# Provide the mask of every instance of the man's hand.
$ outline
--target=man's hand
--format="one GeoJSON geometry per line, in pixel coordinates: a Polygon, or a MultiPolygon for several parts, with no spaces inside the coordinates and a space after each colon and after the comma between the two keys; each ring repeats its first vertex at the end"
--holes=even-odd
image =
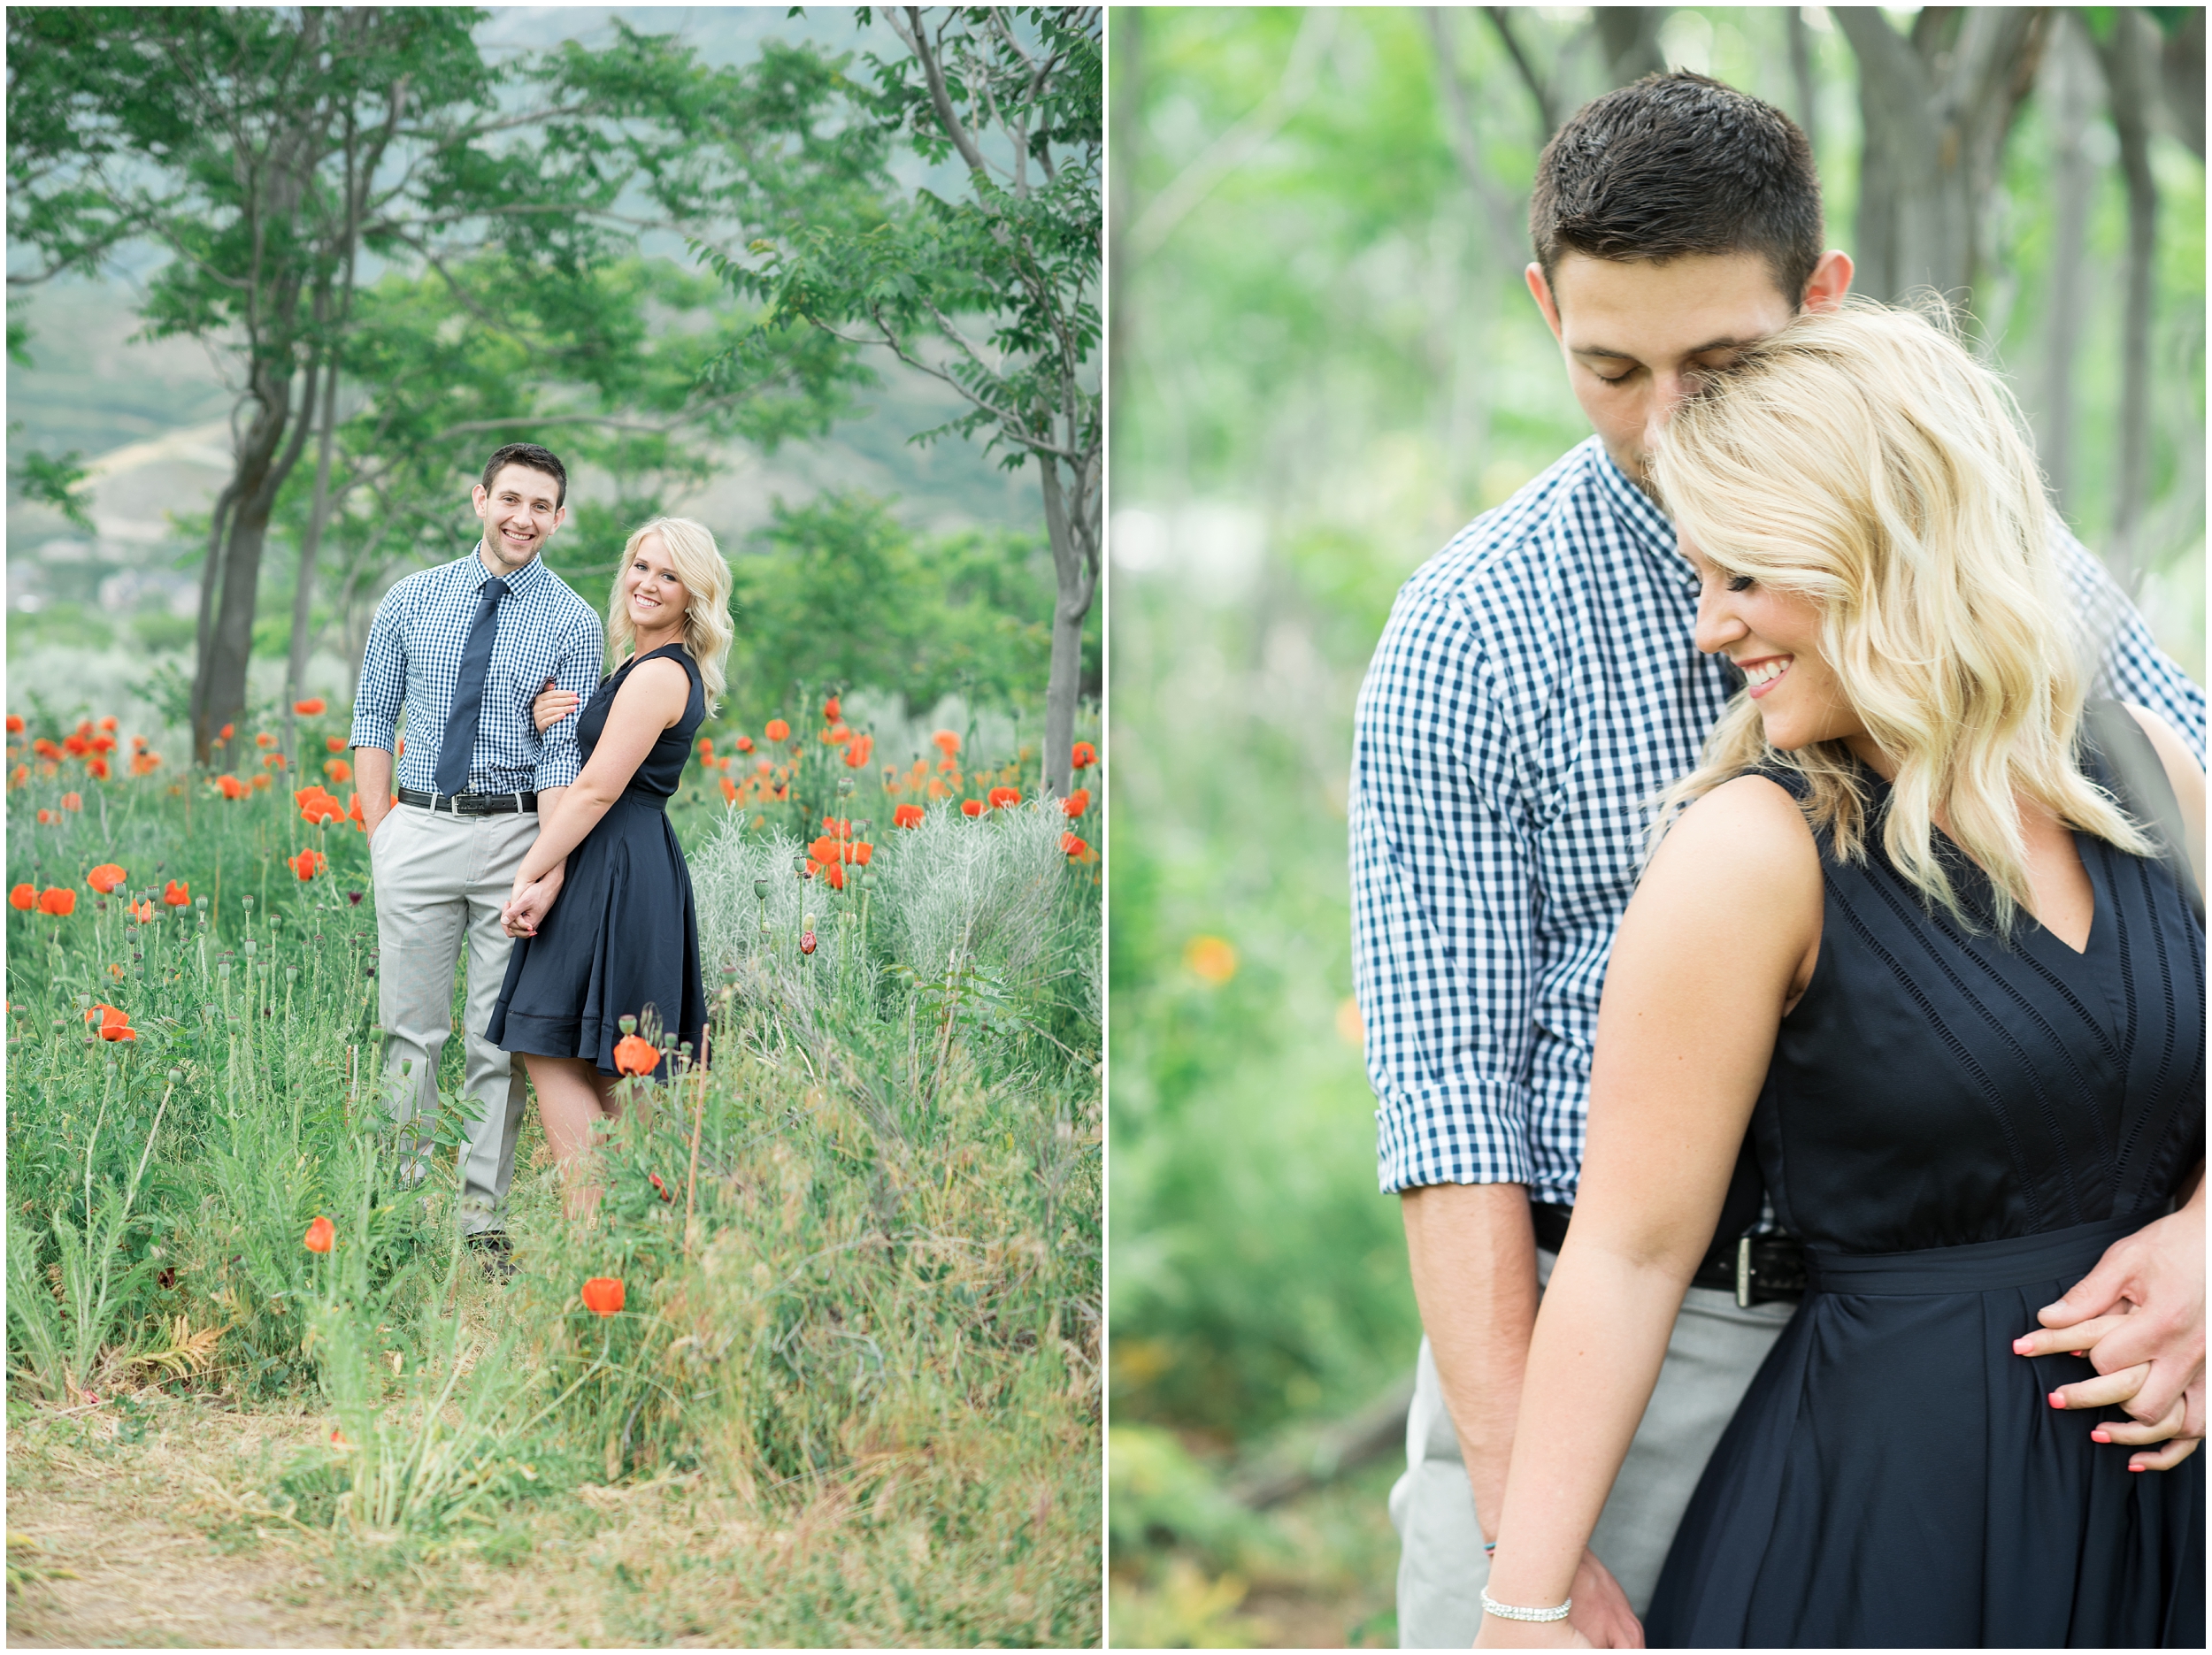
{"type": "Polygon", "coordinates": [[[2179,1462],[2204,1435],[2204,1199],[2200,1185],[2187,1207],[2112,1245],[2092,1273],[2038,1316],[2044,1328],[2015,1342],[2015,1351],[2024,1357],[2077,1351],[2086,1352],[2101,1376],[2055,1392],[2063,1407],[2124,1405],[2136,1425],[2109,1427],[2111,1441],[2127,1443],[2179,1439],[2162,1455],[2137,1455],[2131,1465],[2152,1469],[2179,1462]]]}
{"type": "Polygon", "coordinates": [[[557,896],[565,879],[565,862],[557,865],[541,879],[526,886],[518,879],[510,900],[502,910],[502,927],[511,938],[534,936],[557,896]]]}
{"type": "Polygon", "coordinates": [[[1586,1548],[1571,1589],[1572,1607],[1568,1622],[1594,1648],[1643,1649],[1646,1645],[1642,1629],[1617,1580],[1595,1554],[1586,1548]]]}

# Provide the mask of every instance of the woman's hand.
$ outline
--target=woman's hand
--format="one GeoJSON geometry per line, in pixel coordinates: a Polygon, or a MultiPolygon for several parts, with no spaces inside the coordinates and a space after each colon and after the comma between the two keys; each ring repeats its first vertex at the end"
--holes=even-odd
{"type": "Polygon", "coordinates": [[[535,882],[526,885],[518,877],[508,902],[503,906],[501,916],[503,929],[510,938],[534,936],[559,893],[565,876],[565,862],[535,882]]]}
{"type": "Polygon", "coordinates": [[[554,679],[549,678],[532,704],[533,716],[538,732],[541,735],[552,725],[575,710],[580,699],[575,693],[560,687],[554,679]]]}
{"type": "MultiPolygon", "coordinates": [[[[2171,1469],[2200,1447],[2202,1437],[2190,1432],[2192,1417],[2202,1418],[2201,1374],[2157,1421],[2100,1421],[2091,1434],[2093,1441],[2131,1446],[2165,1444],[2163,1448],[2131,1456],[2131,1471],[2171,1469]]],[[[2152,1364],[2141,1362],[2056,1389],[2049,1398],[2052,1406],[2070,1410],[2095,1409],[2125,1406],[2137,1398],[2151,1376],[2152,1364]]],[[[2069,1328],[2039,1329],[2014,1342],[2015,1353],[2030,1357],[2070,1352],[2092,1358],[2099,1344],[2126,1327],[2131,1312],[2095,1317],[2069,1328]]]]}

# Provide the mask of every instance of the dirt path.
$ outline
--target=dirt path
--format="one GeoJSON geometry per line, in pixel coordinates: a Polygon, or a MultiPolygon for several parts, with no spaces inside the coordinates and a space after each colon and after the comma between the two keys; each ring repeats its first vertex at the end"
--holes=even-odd
{"type": "Polygon", "coordinates": [[[489,1566],[472,1557],[382,1559],[342,1548],[325,1534],[303,1534],[270,1513],[257,1492],[292,1453],[314,1441],[319,1422],[302,1416],[235,1413],[156,1397],[136,1418],[99,1410],[88,1418],[19,1410],[8,1431],[8,1642],[16,1646],[568,1646],[606,1642],[597,1571],[565,1550],[522,1545],[511,1567],[489,1566]]]}

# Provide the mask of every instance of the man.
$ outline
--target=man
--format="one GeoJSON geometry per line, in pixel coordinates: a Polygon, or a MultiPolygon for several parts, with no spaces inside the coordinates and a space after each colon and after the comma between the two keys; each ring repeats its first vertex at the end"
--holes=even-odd
{"type": "MultiPolygon", "coordinates": [[[[1541,157],[1530,213],[1537,257],[1526,278],[1596,435],[1458,537],[1402,588],[1358,703],[1352,817],[1356,973],[1379,1115],[1381,1185],[1400,1194],[1425,1334],[1408,1438],[1409,1467],[1390,1500],[1402,1540],[1398,1633],[1404,1647],[1467,1646],[1478,1631],[1532,1317],[1575,1195],[1596,1012],[1612,933],[1632,891],[1651,798],[1694,765],[1707,731],[1738,684],[1732,668],[1692,647],[1698,583],[1642,481],[1650,445],[1698,372],[1849,289],[1851,260],[1824,248],[1817,182],[1803,134],[1778,111],[1699,75],[1655,75],[1593,102],[1564,126],[1541,157]]],[[[1598,1646],[1631,1645],[1678,1521],[1720,1431],[1793,1308],[1791,1243],[1761,1236],[1756,1169],[1746,1164],[1678,1322],[1665,1368],[1573,1589],[1575,1626],[1598,1646]]],[[[2125,1359],[2153,1367],[2130,1411],[2154,1421],[2202,1377],[2202,1237],[2185,1215],[2123,1242],[2051,1322],[2098,1314],[2124,1291],[2146,1311],[2125,1359]]],[[[2157,648],[2093,558],[2062,533],[2062,559],[2102,663],[2097,691],[2149,706],[2202,751],[2204,697],[2157,648]]]]}
{"type": "Polygon", "coordinates": [[[549,679],[582,698],[597,687],[602,661],[601,618],[542,563],[543,548],[565,519],[565,468],[547,448],[518,442],[494,452],[472,494],[484,533],[469,556],[405,577],[384,596],[368,638],[350,736],[373,873],[380,938],[380,1011],[388,1034],[387,1070],[412,1065],[397,1102],[402,1121],[435,1116],[439,1056],[450,1031],[455,967],[465,942],[467,951],[465,1096],[480,1105],[463,1159],[459,1224],[495,1278],[511,1273],[502,1217],[526,1096],[523,1074],[484,1035],[512,947],[499,919],[516,871],[547,813],[581,770],[572,719],[537,732],[529,701],[549,679]],[[408,735],[393,803],[395,735],[404,708],[408,735]]]}

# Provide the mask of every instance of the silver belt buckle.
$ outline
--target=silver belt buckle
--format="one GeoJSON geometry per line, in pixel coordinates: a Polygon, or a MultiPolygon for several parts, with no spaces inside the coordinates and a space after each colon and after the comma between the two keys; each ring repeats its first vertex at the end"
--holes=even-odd
{"type": "Polygon", "coordinates": [[[1746,1236],[1738,1240],[1735,1275],[1735,1297],[1739,1307],[1747,1309],[1753,1307],[1751,1290],[1755,1272],[1752,1261],[1752,1237],[1746,1236]]]}

